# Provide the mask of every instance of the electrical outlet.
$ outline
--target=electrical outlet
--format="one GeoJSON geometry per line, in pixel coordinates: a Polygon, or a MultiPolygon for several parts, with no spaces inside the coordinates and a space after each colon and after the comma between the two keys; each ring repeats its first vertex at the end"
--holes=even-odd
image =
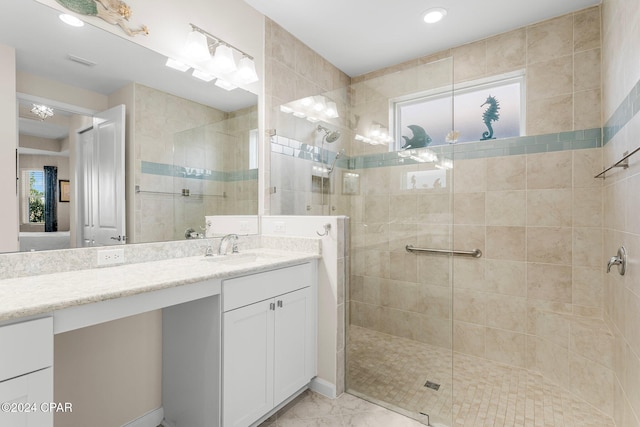
{"type": "Polygon", "coordinates": [[[124,262],[124,249],[120,248],[121,249],[105,249],[97,251],[97,265],[101,266],[125,263],[124,262]]]}
{"type": "Polygon", "coordinates": [[[286,231],[285,223],[281,221],[279,221],[274,223],[274,231],[277,233],[285,233],[286,231]]]}

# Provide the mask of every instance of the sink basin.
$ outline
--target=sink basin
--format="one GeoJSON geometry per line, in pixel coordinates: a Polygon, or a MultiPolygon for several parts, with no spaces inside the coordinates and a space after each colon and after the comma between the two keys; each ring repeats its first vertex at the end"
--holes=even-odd
{"type": "Polygon", "coordinates": [[[273,255],[260,254],[252,253],[239,253],[237,254],[219,255],[206,257],[202,258],[206,261],[215,263],[226,264],[239,264],[257,262],[270,261],[278,259],[280,257],[273,255]]]}

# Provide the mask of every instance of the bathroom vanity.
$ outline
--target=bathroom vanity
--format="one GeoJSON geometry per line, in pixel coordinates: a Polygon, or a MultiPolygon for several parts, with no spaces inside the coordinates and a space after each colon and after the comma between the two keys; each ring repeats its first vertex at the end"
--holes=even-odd
{"type": "Polygon", "coordinates": [[[53,412],[65,410],[64,402],[56,402],[53,393],[53,335],[162,308],[163,326],[163,409],[151,416],[163,415],[166,427],[249,426],[265,418],[307,387],[316,372],[316,300],[317,254],[280,251],[268,249],[254,249],[240,254],[221,257],[193,257],[0,280],[0,403],[4,404],[0,417],[0,426],[53,426],[53,412]]]}

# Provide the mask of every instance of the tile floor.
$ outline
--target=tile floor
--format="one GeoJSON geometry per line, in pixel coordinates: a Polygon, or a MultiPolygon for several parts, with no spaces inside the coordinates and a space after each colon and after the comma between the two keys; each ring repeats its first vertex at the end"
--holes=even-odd
{"type": "Polygon", "coordinates": [[[423,427],[424,424],[371,403],[346,393],[336,399],[330,399],[311,391],[307,390],[273,416],[261,424],[260,427],[307,427],[316,426],[339,427],[423,427]]]}
{"type": "MultiPolygon", "coordinates": [[[[432,424],[459,427],[497,426],[504,427],[528,426],[563,427],[615,427],[613,420],[579,398],[534,372],[456,353],[452,356],[451,351],[417,342],[380,333],[351,325],[349,333],[347,369],[347,386],[350,391],[373,400],[386,402],[417,414],[421,412],[428,413],[432,424]],[[427,380],[440,384],[439,390],[435,391],[424,386],[427,380]]],[[[361,425],[374,426],[394,426],[395,424],[373,423],[361,425]]]]}

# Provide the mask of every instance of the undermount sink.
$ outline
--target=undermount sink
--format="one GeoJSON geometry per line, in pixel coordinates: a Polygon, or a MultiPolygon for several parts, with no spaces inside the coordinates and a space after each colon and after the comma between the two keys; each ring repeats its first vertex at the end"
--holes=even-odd
{"type": "Polygon", "coordinates": [[[256,262],[268,261],[276,259],[280,257],[273,255],[260,254],[252,253],[235,253],[237,254],[219,255],[209,256],[202,258],[206,261],[217,263],[226,264],[238,264],[256,262]]]}

